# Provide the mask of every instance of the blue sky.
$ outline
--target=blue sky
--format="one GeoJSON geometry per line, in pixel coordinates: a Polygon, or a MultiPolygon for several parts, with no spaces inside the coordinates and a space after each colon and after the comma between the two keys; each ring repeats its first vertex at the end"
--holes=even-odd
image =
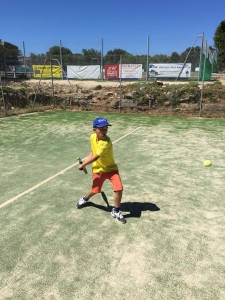
{"type": "MultiPolygon", "coordinates": [[[[104,54],[109,50],[120,48],[134,54],[147,54],[147,38],[149,35],[149,55],[162,54],[170,55],[174,51],[180,53],[192,45],[197,35],[203,33],[209,45],[213,46],[213,39],[216,29],[222,20],[225,20],[225,0],[206,1],[198,0],[181,1],[151,0],[114,0],[110,1],[104,0],[73,0],[55,1],[49,0],[29,1],[25,0],[11,1],[2,0],[0,6],[0,39],[15,44],[22,50],[24,41],[27,56],[31,53],[39,54],[47,52],[51,46],[60,45],[60,39],[62,46],[68,48],[74,53],[81,53],[83,48],[88,49],[93,48],[100,51],[102,38],[104,54]]],[[[198,38],[195,45],[200,45],[202,38],[198,38]]]]}

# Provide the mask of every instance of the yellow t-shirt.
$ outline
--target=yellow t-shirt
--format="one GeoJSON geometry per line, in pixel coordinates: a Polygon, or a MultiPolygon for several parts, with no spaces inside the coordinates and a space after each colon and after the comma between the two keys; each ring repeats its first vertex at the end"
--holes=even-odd
{"type": "Polygon", "coordinates": [[[96,154],[100,156],[96,161],[92,163],[92,169],[93,173],[101,173],[118,170],[118,168],[114,160],[112,143],[109,137],[107,135],[104,140],[101,140],[97,141],[97,137],[96,133],[94,133],[90,136],[90,140],[92,151],[94,155],[96,154]]]}

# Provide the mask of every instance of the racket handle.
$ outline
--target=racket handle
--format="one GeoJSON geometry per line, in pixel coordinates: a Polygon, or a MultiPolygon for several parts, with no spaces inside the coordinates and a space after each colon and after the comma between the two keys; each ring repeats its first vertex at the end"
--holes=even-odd
{"type": "MultiPolygon", "coordinates": [[[[80,165],[81,164],[83,163],[80,157],[77,158],[80,165]]],[[[84,173],[87,174],[88,172],[86,168],[83,168],[84,173]]]]}

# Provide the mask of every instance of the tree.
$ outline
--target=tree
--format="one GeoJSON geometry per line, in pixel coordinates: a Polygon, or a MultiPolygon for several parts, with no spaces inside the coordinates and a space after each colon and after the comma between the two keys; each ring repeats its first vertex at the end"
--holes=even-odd
{"type": "Polygon", "coordinates": [[[11,56],[17,56],[21,55],[21,52],[16,45],[11,44],[7,42],[5,42],[1,40],[0,41],[0,55],[11,56]]]}
{"type": "Polygon", "coordinates": [[[101,54],[101,52],[96,50],[92,48],[90,49],[82,49],[83,59],[84,63],[87,64],[100,64],[101,54]]]}
{"type": "Polygon", "coordinates": [[[119,48],[115,48],[114,50],[109,50],[106,55],[115,55],[120,56],[121,55],[125,55],[130,54],[128,52],[124,50],[119,48]]]}
{"type": "Polygon", "coordinates": [[[215,32],[214,39],[215,46],[217,51],[217,58],[218,70],[220,71],[224,71],[225,69],[225,20],[223,20],[217,28],[215,32]]]}
{"type": "Polygon", "coordinates": [[[162,54],[159,54],[155,55],[150,58],[150,62],[155,63],[169,63],[170,59],[170,57],[166,55],[162,54]]]}
{"type": "Polygon", "coordinates": [[[20,63],[18,57],[19,56],[21,55],[21,51],[19,50],[17,46],[7,42],[0,40],[0,71],[3,70],[7,71],[8,66],[12,66],[19,65],[20,63]]]}
{"type": "Polygon", "coordinates": [[[133,55],[124,50],[119,48],[115,48],[114,50],[109,50],[106,54],[104,58],[104,62],[107,64],[117,64],[120,62],[120,58],[122,55],[122,61],[123,63],[127,63],[128,59],[129,56],[129,58],[133,57],[133,55]]]}
{"type": "Polygon", "coordinates": [[[188,54],[189,53],[189,55],[187,59],[187,63],[191,63],[192,69],[193,72],[197,66],[198,67],[199,67],[200,59],[200,54],[201,48],[198,46],[191,48],[190,47],[185,50],[185,51],[181,53],[180,58],[180,62],[184,62],[188,54]],[[190,54],[189,52],[190,51],[190,54]]]}
{"type": "Polygon", "coordinates": [[[44,65],[46,59],[46,55],[44,54],[39,54],[37,55],[33,53],[31,53],[29,59],[29,61],[31,66],[34,65],[44,65]]]}
{"type": "MultiPolygon", "coordinates": [[[[55,56],[60,55],[60,47],[58,46],[54,46],[48,49],[50,50],[45,54],[47,55],[51,55],[55,56]]],[[[61,47],[61,51],[62,55],[71,55],[72,53],[72,51],[71,50],[67,48],[61,47]]]]}
{"type": "Polygon", "coordinates": [[[173,63],[180,63],[180,55],[176,52],[172,52],[170,59],[170,62],[173,63]]]}

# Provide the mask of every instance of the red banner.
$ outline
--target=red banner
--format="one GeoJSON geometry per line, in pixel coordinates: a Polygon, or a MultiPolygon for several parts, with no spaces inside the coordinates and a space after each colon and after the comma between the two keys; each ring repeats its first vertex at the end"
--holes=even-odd
{"type": "Polygon", "coordinates": [[[119,78],[119,64],[115,64],[111,65],[105,65],[105,78],[109,78],[113,79],[114,78],[119,78]]]}

